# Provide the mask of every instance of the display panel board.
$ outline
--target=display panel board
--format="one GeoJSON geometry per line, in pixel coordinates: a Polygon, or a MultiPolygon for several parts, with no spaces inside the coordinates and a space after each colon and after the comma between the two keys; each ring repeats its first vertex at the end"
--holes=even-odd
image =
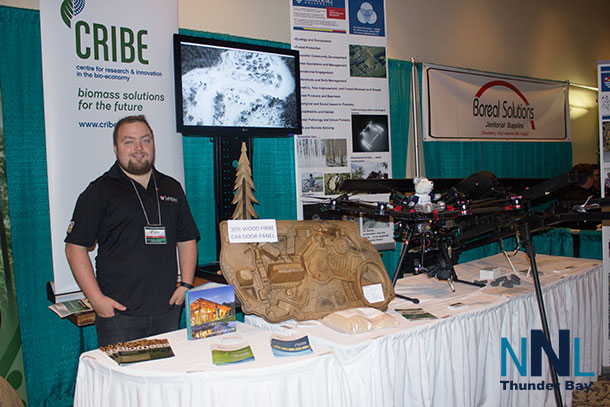
{"type": "MultiPolygon", "coordinates": [[[[387,56],[385,29],[385,2],[381,0],[366,1],[344,0],[311,1],[291,0],[291,43],[293,48],[300,51],[303,133],[295,138],[295,151],[298,218],[308,220],[320,216],[318,204],[341,193],[340,186],[345,179],[391,178],[391,140],[387,56]]],[[[359,218],[361,234],[378,247],[394,248],[393,224],[379,219],[359,218]]],[[[387,201],[389,194],[375,196],[361,197],[370,201],[387,201]]]]}

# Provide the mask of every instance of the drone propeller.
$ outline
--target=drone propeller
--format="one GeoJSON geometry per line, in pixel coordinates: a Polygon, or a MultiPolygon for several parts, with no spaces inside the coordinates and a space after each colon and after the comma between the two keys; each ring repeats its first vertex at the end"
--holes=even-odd
{"type": "MultiPolygon", "coordinates": [[[[329,202],[333,200],[345,200],[349,199],[350,195],[350,194],[345,193],[332,198],[334,197],[320,196],[304,196],[303,199],[305,201],[308,199],[314,199],[320,201],[329,202]]],[[[309,203],[311,202],[307,202],[305,203],[309,203]]]]}

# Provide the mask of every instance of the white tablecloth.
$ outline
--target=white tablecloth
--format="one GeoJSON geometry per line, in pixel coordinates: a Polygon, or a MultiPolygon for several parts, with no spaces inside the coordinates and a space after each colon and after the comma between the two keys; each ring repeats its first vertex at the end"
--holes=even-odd
{"type": "Polygon", "coordinates": [[[281,406],[353,406],[348,393],[343,369],[330,350],[313,345],[314,354],[302,356],[278,358],[273,356],[269,344],[271,333],[238,322],[238,333],[251,347],[255,356],[255,361],[236,365],[216,366],[212,364],[210,344],[222,342],[223,336],[188,341],[186,331],[181,330],[157,336],[154,338],[167,338],[176,357],[124,366],[120,366],[98,349],[84,353],[80,357],[74,400],[74,405],[79,407],[92,406],[107,407],[130,406],[160,407],[193,406],[281,406]]]}
{"type": "MultiPolygon", "coordinates": [[[[246,315],[245,323],[280,333],[296,332],[308,334],[312,344],[332,349],[347,374],[347,383],[353,406],[466,406],[555,406],[553,390],[517,390],[503,389],[502,381],[524,384],[552,383],[546,357],[543,353],[543,377],[530,377],[529,348],[527,376],[521,377],[511,358],[507,355],[508,375],[501,376],[501,338],[506,338],[520,359],[521,337],[529,338],[531,329],[542,329],[532,279],[521,278],[523,283],[512,288],[488,286],[482,289],[461,283],[454,283],[456,292],[452,292],[448,284],[417,275],[401,279],[396,286],[396,293],[418,298],[421,302],[417,305],[401,299],[393,300],[388,313],[394,315],[400,323],[399,327],[352,335],[339,333],[316,321],[271,324],[256,316],[246,315]],[[399,316],[393,309],[420,307],[438,316],[437,320],[409,321],[399,316]],[[454,302],[466,303],[466,308],[454,310],[447,307],[454,302]]],[[[558,354],[558,329],[569,329],[572,348],[574,338],[580,338],[580,372],[594,372],[594,377],[574,377],[573,356],[570,360],[571,376],[559,377],[564,404],[571,405],[571,391],[565,391],[566,381],[588,384],[596,379],[601,369],[602,300],[603,272],[599,261],[539,255],[536,259],[541,276],[548,322],[554,350],[558,354]]],[[[486,267],[500,267],[505,274],[512,270],[502,254],[456,266],[458,277],[464,280],[479,279],[479,269],[486,267]]],[[[527,269],[528,262],[521,252],[512,259],[517,271],[527,269]]]]}

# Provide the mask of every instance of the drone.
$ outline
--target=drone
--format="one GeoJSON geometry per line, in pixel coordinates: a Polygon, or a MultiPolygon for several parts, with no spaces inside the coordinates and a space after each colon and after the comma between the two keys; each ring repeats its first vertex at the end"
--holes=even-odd
{"type": "MultiPolygon", "coordinates": [[[[320,205],[323,210],[342,217],[359,215],[390,218],[394,225],[394,239],[402,243],[400,255],[392,281],[393,285],[407,272],[415,274],[426,273],[429,277],[447,281],[454,292],[453,282],[485,286],[485,282],[460,280],[454,267],[461,252],[497,241],[503,251],[503,238],[516,236],[519,248],[522,243],[529,259],[532,277],[543,331],[548,342],[551,342],[531,233],[570,222],[589,222],[595,224],[610,218],[610,212],[603,211],[610,203],[609,199],[588,197],[582,202],[573,202],[554,199],[562,189],[582,182],[576,172],[570,171],[549,179],[498,179],[490,172],[475,173],[464,179],[433,179],[434,186],[443,191],[435,205],[428,205],[425,210],[418,210],[417,205],[410,205],[409,192],[413,191],[413,179],[347,180],[340,186],[344,194],[320,205]],[[389,193],[389,202],[360,202],[350,198],[359,193],[389,193]],[[543,203],[547,208],[541,209],[543,203]]],[[[553,366],[549,364],[555,391],[555,398],[558,406],[562,405],[558,376],[553,366]]],[[[417,303],[418,299],[395,294],[400,298],[417,303]]]]}
{"type": "Polygon", "coordinates": [[[581,221],[593,223],[610,218],[610,214],[599,210],[610,201],[589,198],[584,202],[551,202],[545,210],[536,209],[539,204],[549,200],[560,190],[580,181],[577,172],[570,171],[549,179],[498,179],[492,172],[478,172],[464,179],[433,179],[434,187],[443,191],[436,203],[423,209],[409,204],[413,189],[413,179],[345,180],[340,188],[343,194],[319,204],[320,209],[332,218],[361,216],[388,219],[394,224],[394,239],[402,244],[401,252],[393,279],[393,285],[406,273],[418,274],[424,273],[431,277],[448,282],[452,289],[454,282],[484,286],[485,282],[460,280],[454,269],[461,252],[498,241],[502,244],[504,238],[515,236],[519,244],[525,240],[524,244],[531,243],[531,233],[567,222],[581,221]],[[355,195],[364,194],[389,193],[389,200],[385,202],[369,202],[353,199],[355,195]]]}

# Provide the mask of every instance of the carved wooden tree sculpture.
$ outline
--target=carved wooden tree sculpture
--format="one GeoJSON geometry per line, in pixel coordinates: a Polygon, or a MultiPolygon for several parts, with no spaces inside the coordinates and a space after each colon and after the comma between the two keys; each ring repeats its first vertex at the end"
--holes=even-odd
{"type": "Polygon", "coordinates": [[[259,204],[254,195],[255,188],[252,179],[252,173],[249,161],[246,154],[247,150],[246,144],[244,141],[241,148],[241,154],[237,165],[235,186],[234,187],[235,194],[232,203],[236,205],[232,218],[233,219],[257,219],[258,217],[253,207],[253,204],[259,204]]]}

